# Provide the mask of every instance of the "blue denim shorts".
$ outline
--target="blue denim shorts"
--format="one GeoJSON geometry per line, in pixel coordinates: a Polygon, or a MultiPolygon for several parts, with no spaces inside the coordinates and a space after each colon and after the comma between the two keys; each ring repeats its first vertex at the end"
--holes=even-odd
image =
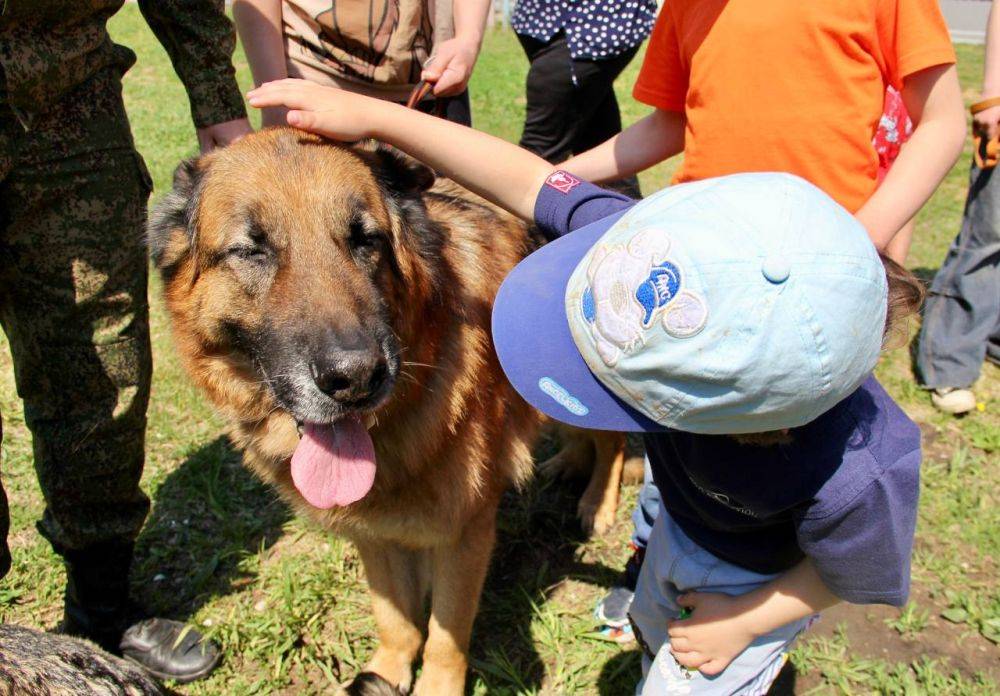
{"type": "Polygon", "coordinates": [[[787,659],[787,653],[796,638],[816,617],[810,617],[785,625],[753,642],[719,674],[711,677],[680,666],[671,655],[667,626],[668,621],[679,617],[681,608],[675,600],[680,594],[695,591],[740,595],[754,590],[778,576],[760,574],[723,561],[702,548],[689,538],[661,507],[650,538],[633,601],[629,612],[635,633],[643,652],[643,675],[636,689],[637,696],[698,695],[702,694],[751,696],[766,693],[787,659]]]}

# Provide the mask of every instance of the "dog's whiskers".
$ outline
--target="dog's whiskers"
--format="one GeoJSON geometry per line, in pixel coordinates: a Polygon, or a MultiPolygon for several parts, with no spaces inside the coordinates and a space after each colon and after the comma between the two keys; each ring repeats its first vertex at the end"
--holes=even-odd
{"type": "Polygon", "coordinates": [[[422,367],[432,369],[441,369],[439,366],[423,363],[411,361],[402,361],[401,365],[407,366],[411,366],[422,367]]]}
{"type": "Polygon", "coordinates": [[[399,373],[399,377],[403,378],[425,390],[429,393],[433,394],[434,390],[428,387],[424,382],[420,380],[414,375],[402,369],[399,373]]]}

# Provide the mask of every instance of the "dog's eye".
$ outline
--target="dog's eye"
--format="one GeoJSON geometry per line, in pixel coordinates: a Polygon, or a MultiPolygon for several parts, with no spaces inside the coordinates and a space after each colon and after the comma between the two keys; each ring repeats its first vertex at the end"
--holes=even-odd
{"type": "Polygon", "coordinates": [[[363,253],[370,253],[379,249],[383,242],[383,238],[379,233],[368,230],[365,226],[362,220],[355,218],[349,224],[349,229],[348,242],[352,250],[363,253]]]}
{"type": "Polygon", "coordinates": [[[256,262],[262,262],[268,259],[269,253],[265,247],[257,245],[251,246],[240,245],[231,248],[227,251],[227,255],[231,258],[247,261],[256,262]]]}

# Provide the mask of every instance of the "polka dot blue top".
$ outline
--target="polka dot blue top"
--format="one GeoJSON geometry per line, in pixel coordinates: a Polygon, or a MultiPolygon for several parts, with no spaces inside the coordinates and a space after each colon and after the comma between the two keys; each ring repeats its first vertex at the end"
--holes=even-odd
{"type": "Polygon", "coordinates": [[[619,54],[641,43],[650,33],[655,21],[657,10],[657,0],[518,0],[511,21],[512,27],[516,33],[547,42],[560,31],[564,31],[572,59],[605,59],[619,54]]]}

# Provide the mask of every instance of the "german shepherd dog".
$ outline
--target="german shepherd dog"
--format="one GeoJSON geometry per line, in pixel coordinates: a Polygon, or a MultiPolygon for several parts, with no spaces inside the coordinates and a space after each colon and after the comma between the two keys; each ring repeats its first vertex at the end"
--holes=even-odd
{"type": "Polygon", "coordinates": [[[433,696],[463,693],[471,629],[494,543],[496,511],[503,491],[526,480],[533,466],[530,452],[540,418],[509,386],[494,355],[490,333],[492,303],[502,279],[533,246],[528,226],[418,163],[382,146],[334,144],[289,128],[260,131],[222,150],[178,166],[172,191],[153,213],[148,234],[152,260],[161,273],[176,345],[188,372],[230,422],[232,439],[244,452],[245,463],[299,511],[357,544],[369,584],[380,643],[364,672],[349,688],[350,693],[406,693],[413,682],[413,665],[423,647],[421,673],[413,692],[433,696]]]}
{"type": "Polygon", "coordinates": [[[45,633],[14,625],[0,624],[0,696],[161,696],[166,692],[141,668],[105,652],[90,642],[66,636],[45,633]]]}

